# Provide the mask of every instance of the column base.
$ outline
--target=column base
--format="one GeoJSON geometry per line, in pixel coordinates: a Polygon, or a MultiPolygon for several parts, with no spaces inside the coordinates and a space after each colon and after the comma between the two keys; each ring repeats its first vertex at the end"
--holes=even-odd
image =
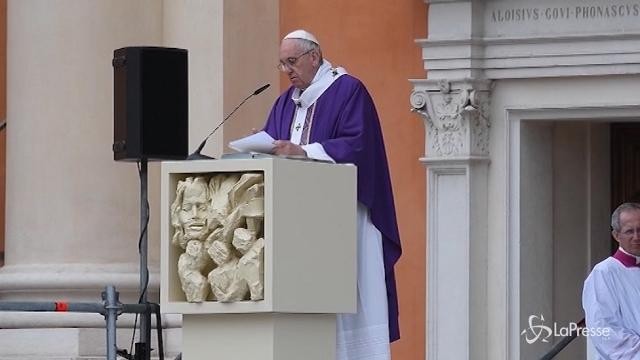
{"type": "MultiPolygon", "coordinates": [[[[140,276],[137,264],[90,264],[31,264],[9,265],[0,268],[0,300],[7,301],[54,301],[101,302],[101,293],[107,285],[114,285],[120,294],[120,301],[124,303],[136,303],[138,300],[140,276]]],[[[159,302],[159,273],[156,265],[156,269],[150,267],[150,277],[148,287],[148,299],[152,302],[159,302]]]]}
{"type": "MultiPolygon", "coordinates": [[[[37,329],[0,329],[0,360],[93,360],[104,360],[106,356],[106,330],[102,328],[41,328],[37,329]]],[[[173,329],[165,329],[163,333],[163,339],[165,359],[174,359],[180,351],[182,332],[178,327],[173,329]]],[[[132,334],[132,329],[117,329],[117,347],[129,350],[132,334]]],[[[152,359],[158,359],[157,349],[158,345],[155,331],[152,331],[152,359]]]]}
{"type": "MultiPolygon", "coordinates": [[[[106,339],[105,320],[102,315],[93,313],[63,312],[26,312],[0,311],[0,360],[104,359],[106,355],[106,339]]],[[[137,303],[139,288],[139,273],[136,265],[130,264],[31,264],[27,265],[8,265],[0,269],[0,301],[41,301],[52,302],[57,301],[102,303],[101,294],[106,285],[114,285],[119,293],[121,303],[137,303]]],[[[168,354],[167,359],[173,359],[179,352],[182,336],[180,315],[162,314],[165,355],[168,354]]],[[[117,321],[117,345],[121,348],[129,349],[135,318],[135,314],[121,314],[117,321]]],[[[148,289],[149,301],[158,302],[158,292],[159,286],[157,273],[152,273],[148,289]]],[[[152,316],[152,348],[158,349],[155,328],[155,316],[152,316]]],[[[157,353],[152,353],[153,357],[158,358],[157,353]]]]}

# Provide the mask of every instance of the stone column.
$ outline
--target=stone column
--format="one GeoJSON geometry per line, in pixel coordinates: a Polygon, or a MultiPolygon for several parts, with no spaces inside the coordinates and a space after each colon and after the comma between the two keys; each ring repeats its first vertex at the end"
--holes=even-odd
{"type": "MultiPolygon", "coordinates": [[[[154,0],[135,1],[99,1],[65,0],[54,1],[10,0],[8,4],[7,75],[8,128],[7,135],[6,264],[0,271],[0,300],[29,301],[54,301],[58,300],[100,302],[100,294],[106,284],[115,284],[123,302],[136,302],[138,289],[139,181],[135,164],[114,162],[111,147],[113,140],[113,70],[111,64],[114,49],[125,46],[162,44],[162,4],[154,0]]],[[[0,313],[0,352],[2,356],[52,358],[58,356],[69,358],[104,355],[104,318],[97,314],[61,313],[0,313]]],[[[152,222],[149,237],[151,281],[149,285],[150,301],[157,301],[158,287],[159,232],[152,222]]],[[[133,319],[123,315],[117,323],[121,326],[131,326],[133,319]]],[[[130,332],[121,331],[121,346],[127,346],[130,332]]]]}
{"type": "Polygon", "coordinates": [[[490,124],[488,114],[490,81],[464,79],[460,80],[415,80],[411,101],[412,109],[421,115],[425,123],[426,133],[426,154],[421,160],[427,168],[428,296],[427,358],[431,360],[450,359],[486,359],[487,349],[486,313],[487,293],[487,196],[489,153],[489,130],[490,124]]]}
{"type": "MultiPolygon", "coordinates": [[[[29,301],[69,301],[98,302],[104,285],[115,284],[122,302],[138,302],[139,180],[135,164],[114,162],[111,148],[113,137],[113,50],[124,46],[174,46],[189,49],[190,149],[194,149],[206,135],[243,98],[265,82],[274,86],[236,114],[247,119],[228,122],[211,140],[209,154],[218,156],[226,142],[262,124],[277,93],[278,73],[275,69],[279,37],[277,0],[262,1],[258,4],[228,0],[212,2],[172,0],[106,1],[65,0],[8,0],[8,99],[7,190],[6,263],[0,270],[0,300],[29,301]]],[[[59,313],[18,313],[0,312],[0,358],[88,358],[105,356],[104,318],[97,314],[59,313]]],[[[156,162],[149,165],[149,195],[151,214],[149,229],[149,301],[158,302],[159,280],[159,170],[156,162]]],[[[180,345],[179,317],[169,316],[165,318],[165,347],[171,355],[180,345]]],[[[128,347],[132,332],[119,329],[119,346],[128,347]]],[[[118,320],[118,327],[131,327],[135,320],[124,313],[118,320]]]]}
{"type": "MultiPolygon", "coordinates": [[[[3,299],[46,299],[56,295],[78,300],[95,299],[95,292],[105,283],[114,283],[122,291],[137,291],[137,243],[139,231],[139,187],[135,164],[114,162],[111,147],[113,136],[113,73],[111,62],[113,49],[134,44],[161,45],[161,7],[152,0],[134,6],[127,2],[89,2],[77,0],[53,1],[10,1],[8,5],[8,119],[12,124],[7,133],[7,224],[6,265],[0,272],[0,293],[3,299]]],[[[157,234],[152,232],[149,237],[157,243],[157,234]]]]}
{"type": "Polygon", "coordinates": [[[270,83],[271,87],[246,103],[208,141],[203,153],[217,158],[224,152],[229,141],[248,135],[252,128],[261,128],[275,99],[279,93],[279,73],[276,68],[280,38],[279,29],[278,0],[264,0],[253,2],[232,0],[202,1],[164,0],[164,19],[163,40],[165,45],[189,49],[190,149],[195,149],[207,134],[215,128],[243,99],[265,83],[270,83]]]}

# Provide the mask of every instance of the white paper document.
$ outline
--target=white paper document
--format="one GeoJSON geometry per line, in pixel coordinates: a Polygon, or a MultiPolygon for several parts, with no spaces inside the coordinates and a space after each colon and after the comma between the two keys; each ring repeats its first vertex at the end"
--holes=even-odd
{"type": "Polygon", "coordinates": [[[260,153],[271,154],[273,151],[274,146],[273,143],[275,140],[270,135],[263,131],[262,131],[255,134],[229,142],[229,147],[234,150],[240,152],[256,152],[260,153]]]}

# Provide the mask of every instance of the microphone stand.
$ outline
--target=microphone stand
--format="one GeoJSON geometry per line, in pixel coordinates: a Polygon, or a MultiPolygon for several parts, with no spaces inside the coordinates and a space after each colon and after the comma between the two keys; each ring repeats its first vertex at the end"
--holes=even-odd
{"type": "Polygon", "coordinates": [[[209,156],[201,154],[201,152],[207,141],[236,111],[249,99],[254,96],[257,95],[267,89],[271,84],[266,84],[261,87],[257,89],[252,93],[245,98],[224,118],[222,122],[207,135],[194,152],[187,157],[187,161],[188,160],[215,159],[209,156]]]}

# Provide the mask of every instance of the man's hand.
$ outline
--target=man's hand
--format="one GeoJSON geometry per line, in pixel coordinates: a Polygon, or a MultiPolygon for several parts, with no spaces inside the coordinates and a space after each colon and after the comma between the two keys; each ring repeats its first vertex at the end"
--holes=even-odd
{"type": "Polygon", "coordinates": [[[277,140],[273,142],[274,146],[273,153],[276,155],[299,155],[306,156],[307,154],[301,146],[294,144],[289,141],[283,140],[277,140]]]}

